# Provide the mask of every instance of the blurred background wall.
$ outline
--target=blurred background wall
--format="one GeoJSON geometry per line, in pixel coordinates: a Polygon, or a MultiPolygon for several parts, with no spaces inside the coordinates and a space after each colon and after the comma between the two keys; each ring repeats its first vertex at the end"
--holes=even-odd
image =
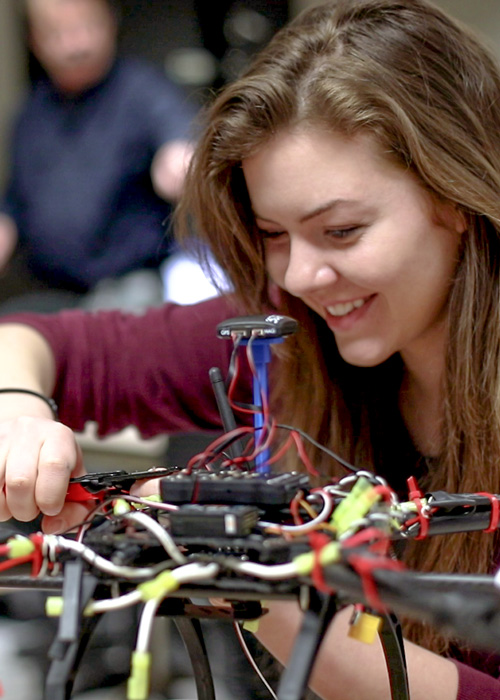
{"type": "MultiPolygon", "coordinates": [[[[500,43],[500,2],[497,0],[433,0],[436,5],[449,12],[456,17],[476,28],[481,32],[490,37],[494,43],[500,43]]],[[[320,0],[289,0],[289,5],[290,13],[294,14],[307,7],[314,5],[320,4],[320,0]]]]}
{"type": "MultiPolygon", "coordinates": [[[[210,89],[230,80],[238,73],[253,52],[265,44],[273,33],[291,17],[308,6],[318,4],[318,0],[116,0],[121,16],[121,33],[120,50],[125,53],[142,55],[164,67],[171,77],[186,85],[190,91],[204,101],[210,89]]],[[[12,116],[36,67],[26,47],[24,29],[19,9],[20,0],[0,0],[0,188],[3,188],[8,167],[6,148],[12,116]]],[[[437,0],[437,4],[472,26],[485,38],[500,58],[500,0],[437,0]]]]}

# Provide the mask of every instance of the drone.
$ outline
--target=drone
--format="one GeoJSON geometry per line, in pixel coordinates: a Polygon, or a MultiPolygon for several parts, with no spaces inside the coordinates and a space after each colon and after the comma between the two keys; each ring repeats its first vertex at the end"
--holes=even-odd
{"type": "Polygon", "coordinates": [[[110,611],[136,606],[141,610],[127,691],[127,700],[148,700],[152,626],[157,615],[174,617],[193,663],[198,700],[215,700],[215,690],[200,623],[203,619],[227,619],[239,630],[257,625],[272,600],[297,600],[303,612],[303,621],[276,693],[269,687],[270,696],[282,700],[302,700],[321,644],[336,613],[347,605],[355,606],[349,634],[362,643],[371,643],[378,637],[382,643],[393,700],[409,700],[403,639],[398,614],[425,620],[481,649],[500,651],[500,575],[424,574],[407,569],[396,555],[398,542],[467,531],[495,532],[500,524],[500,496],[492,494],[423,493],[412,476],[408,481],[408,497],[402,500],[383,478],[366,469],[349,464],[341,456],[323,449],[349,473],[320,487],[313,485],[314,466],[308,462],[304,445],[309,436],[290,426],[278,425],[269,414],[267,402],[267,370],[271,346],[297,330],[295,320],[275,314],[230,319],[217,327],[218,336],[233,340],[235,358],[238,348],[245,347],[253,377],[253,404],[243,407],[252,417],[253,425],[238,426],[235,417],[234,387],[238,374],[235,359],[227,381],[215,367],[210,374],[225,431],[201,453],[193,456],[186,465],[131,472],[117,470],[71,478],[66,499],[87,504],[89,514],[74,532],[58,535],[14,535],[0,545],[0,589],[45,590],[47,615],[58,618],[58,629],[49,653],[51,662],[44,689],[45,700],[69,700],[82,656],[100,617],[110,611]],[[305,465],[304,471],[283,472],[273,468],[287,449],[295,449],[305,465]],[[160,495],[142,499],[131,494],[132,484],[141,479],[158,479],[160,495]],[[287,436],[276,449],[276,436],[280,431],[287,436]]]}

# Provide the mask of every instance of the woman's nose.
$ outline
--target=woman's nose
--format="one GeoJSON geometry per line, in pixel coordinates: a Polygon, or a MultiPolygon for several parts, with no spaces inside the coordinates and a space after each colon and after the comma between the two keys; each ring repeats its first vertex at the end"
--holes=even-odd
{"type": "Polygon", "coordinates": [[[322,248],[303,240],[292,240],[290,243],[288,263],[286,269],[284,283],[286,290],[293,295],[299,297],[324,288],[331,285],[337,281],[339,275],[333,266],[326,253],[322,248]]]}
{"type": "Polygon", "coordinates": [[[87,26],[77,26],[62,32],[59,38],[60,49],[67,59],[74,59],[83,56],[92,51],[94,40],[92,31],[87,26]]]}

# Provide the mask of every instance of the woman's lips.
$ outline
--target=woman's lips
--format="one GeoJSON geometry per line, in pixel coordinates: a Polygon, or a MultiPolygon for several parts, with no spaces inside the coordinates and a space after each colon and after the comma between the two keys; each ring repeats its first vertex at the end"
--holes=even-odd
{"type": "Polygon", "coordinates": [[[361,319],[366,315],[374,300],[376,295],[372,295],[368,297],[359,298],[352,301],[344,302],[339,302],[334,305],[325,306],[326,314],[326,320],[329,327],[333,330],[349,330],[361,319]]]}

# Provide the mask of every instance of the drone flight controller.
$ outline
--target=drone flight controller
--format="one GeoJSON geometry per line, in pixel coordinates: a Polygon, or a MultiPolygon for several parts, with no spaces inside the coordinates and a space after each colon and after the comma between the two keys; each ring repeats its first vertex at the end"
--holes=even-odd
{"type": "Polygon", "coordinates": [[[299,491],[308,492],[310,488],[309,476],[297,472],[271,473],[246,472],[232,469],[217,472],[199,471],[188,473],[184,471],[175,472],[162,478],[160,484],[161,497],[164,502],[178,505],[189,504],[252,505],[264,508],[286,508],[299,491]]]}

